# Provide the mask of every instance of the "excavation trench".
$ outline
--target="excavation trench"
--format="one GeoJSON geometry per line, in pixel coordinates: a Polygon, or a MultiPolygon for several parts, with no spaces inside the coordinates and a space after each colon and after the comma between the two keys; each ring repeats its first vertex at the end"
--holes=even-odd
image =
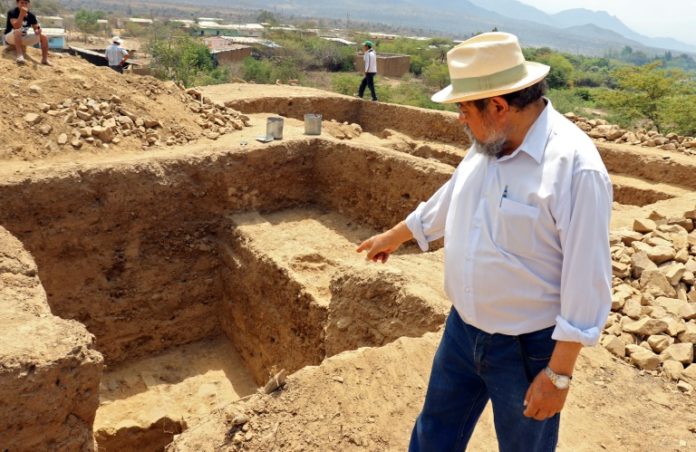
{"type": "MultiPolygon", "coordinates": [[[[404,336],[420,336],[441,326],[450,306],[442,291],[442,250],[422,253],[414,247],[404,247],[385,267],[366,264],[354,248],[361,240],[401,220],[446,181],[465,152],[457,145],[426,142],[443,136],[461,138],[451,114],[440,124],[440,113],[393,107],[333,100],[337,120],[366,121],[365,130],[383,141],[341,141],[329,138],[297,138],[278,143],[228,151],[210,150],[195,154],[116,157],[91,163],[59,164],[32,172],[5,174],[0,183],[0,222],[33,254],[52,314],[82,323],[93,336],[107,366],[100,378],[95,369],[86,377],[99,392],[99,409],[85,405],[84,423],[94,422],[94,432],[100,451],[161,450],[179,432],[192,428],[211,412],[252,393],[279,369],[292,372],[341,352],[365,346],[381,346],[404,336]]],[[[634,158],[620,149],[605,147],[601,153],[614,175],[617,202],[639,206],[683,195],[688,168],[654,159],[648,165],[673,175],[669,185],[652,183],[634,158]]],[[[308,100],[285,105],[287,116],[298,117],[308,100]]],[[[261,101],[235,104],[240,110],[269,111],[261,101]]],[[[37,388],[34,397],[50,405],[50,393],[37,388]]],[[[297,118],[285,121],[289,129],[302,127],[297,118]]],[[[72,374],[58,376],[58,382],[76,378],[72,374]]]]}
{"type": "Polygon", "coordinates": [[[403,336],[417,336],[440,328],[448,308],[437,274],[441,269],[439,252],[424,254],[406,248],[388,269],[368,265],[355,251],[356,243],[401,217],[448,176],[442,167],[396,153],[387,154],[317,140],[278,145],[245,152],[234,152],[184,159],[110,163],[77,169],[69,165],[26,179],[7,180],[0,187],[0,223],[23,242],[36,260],[52,313],[58,316],[79,321],[96,337],[96,347],[108,364],[100,380],[94,433],[101,451],[162,450],[178,432],[191,427],[210,412],[252,393],[280,368],[292,372],[337,353],[363,346],[380,346],[403,336]],[[382,175],[378,184],[370,184],[369,174],[382,175]]]}

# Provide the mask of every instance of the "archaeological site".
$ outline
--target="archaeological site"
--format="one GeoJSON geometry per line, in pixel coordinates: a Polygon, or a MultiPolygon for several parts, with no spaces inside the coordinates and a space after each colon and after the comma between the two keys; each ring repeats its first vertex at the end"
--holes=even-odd
{"type": "MultiPolygon", "coordinates": [[[[450,304],[443,291],[442,244],[423,254],[414,243],[401,248],[385,265],[370,263],[354,250],[362,240],[397,223],[447,180],[468,150],[467,138],[455,114],[367,101],[316,90],[282,85],[229,84],[189,89],[147,77],[120,74],[65,55],[51,68],[30,64],[20,71],[11,59],[0,59],[0,67],[9,82],[0,86],[2,98],[18,103],[21,114],[0,117],[0,451],[403,451],[407,446],[413,422],[421,407],[434,354],[450,304]],[[269,117],[283,117],[282,139],[262,143],[269,117]],[[322,114],[321,135],[305,135],[304,114],[322,114]]],[[[620,129],[601,120],[565,115],[594,138],[614,183],[614,211],[609,239],[613,258],[613,306],[599,345],[582,351],[561,425],[559,451],[696,451],[696,230],[696,139],[620,129]]],[[[472,451],[498,451],[491,412],[487,408],[472,438],[472,451]]]]}

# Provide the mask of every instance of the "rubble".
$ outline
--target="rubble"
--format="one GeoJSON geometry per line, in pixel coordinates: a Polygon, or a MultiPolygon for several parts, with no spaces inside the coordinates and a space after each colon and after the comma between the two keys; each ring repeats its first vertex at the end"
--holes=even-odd
{"type": "Polygon", "coordinates": [[[603,119],[589,119],[571,112],[567,112],[564,116],[572,121],[577,126],[595,140],[601,142],[607,142],[637,146],[658,148],[666,151],[677,152],[687,155],[696,155],[696,138],[683,136],[672,133],[663,135],[653,130],[640,129],[635,131],[631,131],[609,123],[603,119]]]}
{"type": "Polygon", "coordinates": [[[696,343],[696,290],[694,274],[696,267],[696,233],[694,229],[694,211],[690,211],[678,218],[667,218],[657,212],[652,212],[648,218],[635,219],[632,231],[622,230],[612,233],[611,244],[613,283],[612,288],[612,313],[599,343],[615,356],[626,360],[640,369],[662,373],[669,380],[682,382],[683,388],[696,382],[696,365],[694,361],[694,347],[696,343]]]}

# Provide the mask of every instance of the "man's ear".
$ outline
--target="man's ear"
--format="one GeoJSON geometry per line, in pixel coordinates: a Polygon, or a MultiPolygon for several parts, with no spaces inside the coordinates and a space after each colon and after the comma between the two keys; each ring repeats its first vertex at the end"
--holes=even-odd
{"type": "Polygon", "coordinates": [[[497,116],[501,116],[507,114],[510,110],[510,106],[508,102],[501,96],[497,96],[490,99],[489,104],[489,113],[497,116]]]}

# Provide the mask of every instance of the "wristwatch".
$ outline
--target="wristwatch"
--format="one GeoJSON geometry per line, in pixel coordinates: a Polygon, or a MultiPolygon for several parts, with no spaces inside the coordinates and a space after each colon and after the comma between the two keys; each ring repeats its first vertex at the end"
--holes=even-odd
{"type": "Polygon", "coordinates": [[[555,373],[551,368],[547,366],[544,370],[545,373],[549,378],[556,388],[560,390],[564,390],[568,388],[572,379],[572,376],[560,375],[555,373]]]}

